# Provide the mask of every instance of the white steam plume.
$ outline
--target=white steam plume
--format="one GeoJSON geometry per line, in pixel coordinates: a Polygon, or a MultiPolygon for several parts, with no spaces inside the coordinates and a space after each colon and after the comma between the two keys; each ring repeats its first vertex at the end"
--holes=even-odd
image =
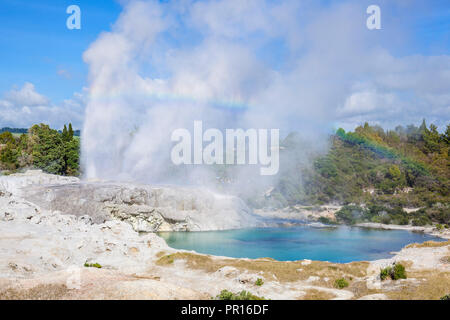
{"type": "MultiPolygon", "coordinates": [[[[399,88],[399,82],[389,83],[391,69],[395,70],[398,79],[419,77],[421,89],[412,110],[418,110],[427,101],[437,101],[436,110],[448,106],[448,91],[450,60],[448,56],[423,58],[419,56],[416,60],[428,62],[409,67],[406,59],[392,57],[382,45],[391,43],[389,35],[381,42],[378,35],[367,30],[365,10],[368,4],[360,0],[321,7],[317,1],[221,0],[203,2],[182,0],[168,3],[156,1],[127,1],[123,12],[110,31],[101,34],[84,54],[84,59],[89,66],[89,97],[86,110],[82,141],[83,164],[86,176],[110,179],[137,179],[147,182],[163,181],[173,169],[170,164],[171,132],[177,128],[192,128],[193,120],[203,120],[205,127],[228,128],[281,128],[284,133],[296,129],[322,143],[336,122],[345,122],[353,117],[366,117],[370,120],[384,121],[384,116],[395,117],[395,112],[402,114],[402,91],[413,91],[419,82],[403,83],[404,87],[399,88]],[[352,103],[355,99],[368,96],[373,98],[360,114],[352,103]],[[448,85],[426,89],[426,85],[429,75],[448,85]],[[395,102],[397,109],[376,104],[395,102]]],[[[398,37],[399,31],[390,30],[390,35],[398,37]]],[[[417,113],[411,112],[415,122],[417,113]]]]}

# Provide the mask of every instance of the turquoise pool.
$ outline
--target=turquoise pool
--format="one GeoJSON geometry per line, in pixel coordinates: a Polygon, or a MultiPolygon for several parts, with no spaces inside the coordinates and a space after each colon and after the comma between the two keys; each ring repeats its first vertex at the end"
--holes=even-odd
{"type": "Polygon", "coordinates": [[[227,231],[195,232],[163,232],[158,234],[166,240],[170,247],[178,249],[193,250],[200,253],[240,258],[255,258],[268,257],[282,261],[286,261],[306,259],[345,263],[353,261],[372,260],[391,257],[390,252],[399,250],[409,243],[440,239],[429,235],[400,230],[383,230],[354,227],[325,227],[297,226],[286,228],[266,228],[231,230],[227,231]]]}

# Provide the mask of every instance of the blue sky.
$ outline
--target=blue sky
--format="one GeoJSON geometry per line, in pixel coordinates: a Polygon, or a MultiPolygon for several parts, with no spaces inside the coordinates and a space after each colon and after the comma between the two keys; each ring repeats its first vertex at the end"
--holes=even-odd
{"type": "Polygon", "coordinates": [[[30,82],[34,84],[39,92],[44,94],[57,103],[64,99],[70,98],[74,91],[80,90],[86,83],[87,68],[82,59],[82,54],[103,30],[109,30],[111,25],[117,18],[121,11],[121,7],[115,0],[84,0],[80,1],[46,0],[33,1],[25,0],[1,0],[0,5],[0,19],[1,23],[0,34],[0,92],[10,90],[13,85],[22,86],[24,82],[30,82]],[[82,11],[82,30],[67,30],[66,25],[67,18],[66,9],[71,4],[79,5],[82,11]]]}
{"type": "MultiPolygon", "coordinates": [[[[32,92],[36,91],[57,106],[67,99],[71,99],[74,93],[81,92],[87,85],[88,67],[82,59],[83,52],[94,42],[102,31],[109,31],[123,9],[121,4],[113,0],[82,0],[78,1],[48,0],[33,1],[23,0],[0,0],[0,95],[8,95],[11,90],[19,90],[27,82],[34,86],[28,88],[32,92]],[[67,14],[65,9],[72,4],[80,6],[82,13],[82,30],[67,30],[66,25],[67,14]]],[[[382,9],[382,30],[377,34],[370,34],[375,43],[389,50],[393,57],[401,57],[418,55],[425,56],[448,56],[450,52],[450,2],[446,0],[420,1],[361,1],[365,4],[379,4],[382,9]]],[[[281,67],[286,51],[283,47],[284,43],[275,38],[259,49],[259,56],[275,70],[281,67]]],[[[182,35],[178,34],[175,40],[170,38],[170,34],[165,34],[165,42],[177,47],[177,40],[183,46],[198,42],[198,34],[190,30],[182,35]]],[[[343,1],[324,0],[314,6],[326,8],[342,5],[343,1]]],[[[2,120],[0,114],[0,126],[14,124],[12,119],[2,120]]],[[[149,67],[143,64],[142,69],[154,72],[155,68],[149,67]]],[[[365,19],[366,13],[361,11],[361,16],[365,19]]],[[[345,1],[353,4],[360,1],[345,1]]],[[[73,112],[82,113],[82,108],[73,112]]],[[[26,123],[17,121],[17,126],[26,123]]],[[[398,96],[406,94],[399,92],[398,96]]]]}

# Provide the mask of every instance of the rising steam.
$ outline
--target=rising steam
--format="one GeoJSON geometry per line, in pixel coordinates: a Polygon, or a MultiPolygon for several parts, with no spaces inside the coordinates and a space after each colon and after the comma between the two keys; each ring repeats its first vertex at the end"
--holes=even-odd
{"type": "MultiPolygon", "coordinates": [[[[174,168],[170,161],[171,133],[178,128],[192,129],[194,120],[202,120],[205,127],[224,128],[280,128],[283,135],[294,129],[318,142],[322,142],[346,108],[349,97],[366,92],[383,95],[378,87],[388,88],[387,84],[366,79],[362,76],[378,73],[399,63],[384,50],[373,50],[372,39],[365,27],[365,7],[360,3],[335,5],[319,8],[316,1],[221,0],[215,1],[176,1],[169,3],[154,1],[127,1],[122,13],[109,32],[102,33],[83,55],[89,67],[89,94],[82,140],[82,153],[84,170],[87,178],[132,179],[150,183],[159,182],[187,183],[192,181],[169,179],[187,168],[174,168]]],[[[204,179],[214,178],[215,173],[206,171],[199,173],[204,179]]],[[[311,143],[317,146],[325,143],[311,143]]]]}

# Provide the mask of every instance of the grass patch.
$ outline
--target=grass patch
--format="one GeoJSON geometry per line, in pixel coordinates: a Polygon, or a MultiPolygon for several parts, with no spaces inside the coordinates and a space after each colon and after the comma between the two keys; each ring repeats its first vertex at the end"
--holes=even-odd
{"type": "Polygon", "coordinates": [[[337,288],[342,289],[349,286],[349,282],[345,279],[343,278],[339,278],[341,279],[336,279],[334,283],[334,286],[337,288]]]}
{"type": "Polygon", "coordinates": [[[407,282],[397,289],[393,289],[385,292],[389,299],[400,300],[438,300],[442,297],[447,294],[450,287],[450,272],[442,272],[435,270],[422,270],[417,272],[410,271],[408,275],[411,278],[417,279],[417,281],[407,282]]]}
{"type": "Polygon", "coordinates": [[[439,241],[427,241],[423,243],[419,244],[420,243],[413,243],[406,246],[406,248],[417,248],[436,247],[443,247],[449,245],[450,245],[450,240],[446,240],[448,241],[437,242],[439,241]]]}
{"type": "Polygon", "coordinates": [[[159,251],[156,255],[157,258],[160,258],[168,254],[164,251],[159,251]]]}
{"type": "Polygon", "coordinates": [[[256,273],[261,272],[265,279],[272,279],[281,282],[290,282],[308,279],[311,276],[321,277],[320,284],[326,287],[332,287],[335,280],[341,278],[354,278],[365,277],[369,262],[355,262],[344,264],[334,264],[329,262],[313,261],[307,265],[302,265],[300,261],[278,261],[271,259],[257,259],[253,260],[241,259],[214,258],[210,256],[184,252],[178,252],[172,254],[161,256],[156,262],[157,265],[164,266],[168,266],[173,264],[175,260],[184,260],[188,268],[201,270],[213,273],[225,266],[231,266],[236,268],[241,271],[247,271],[256,273]],[[330,281],[323,281],[326,276],[330,281]]]}
{"type": "Polygon", "coordinates": [[[329,292],[323,291],[325,290],[310,289],[308,290],[307,290],[305,295],[300,298],[302,300],[329,300],[335,298],[335,295],[329,292]]]}
{"type": "Polygon", "coordinates": [[[9,288],[0,292],[0,300],[57,300],[62,299],[68,293],[69,289],[65,285],[49,284],[41,284],[29,289],[19,289],[9,288]]]}

